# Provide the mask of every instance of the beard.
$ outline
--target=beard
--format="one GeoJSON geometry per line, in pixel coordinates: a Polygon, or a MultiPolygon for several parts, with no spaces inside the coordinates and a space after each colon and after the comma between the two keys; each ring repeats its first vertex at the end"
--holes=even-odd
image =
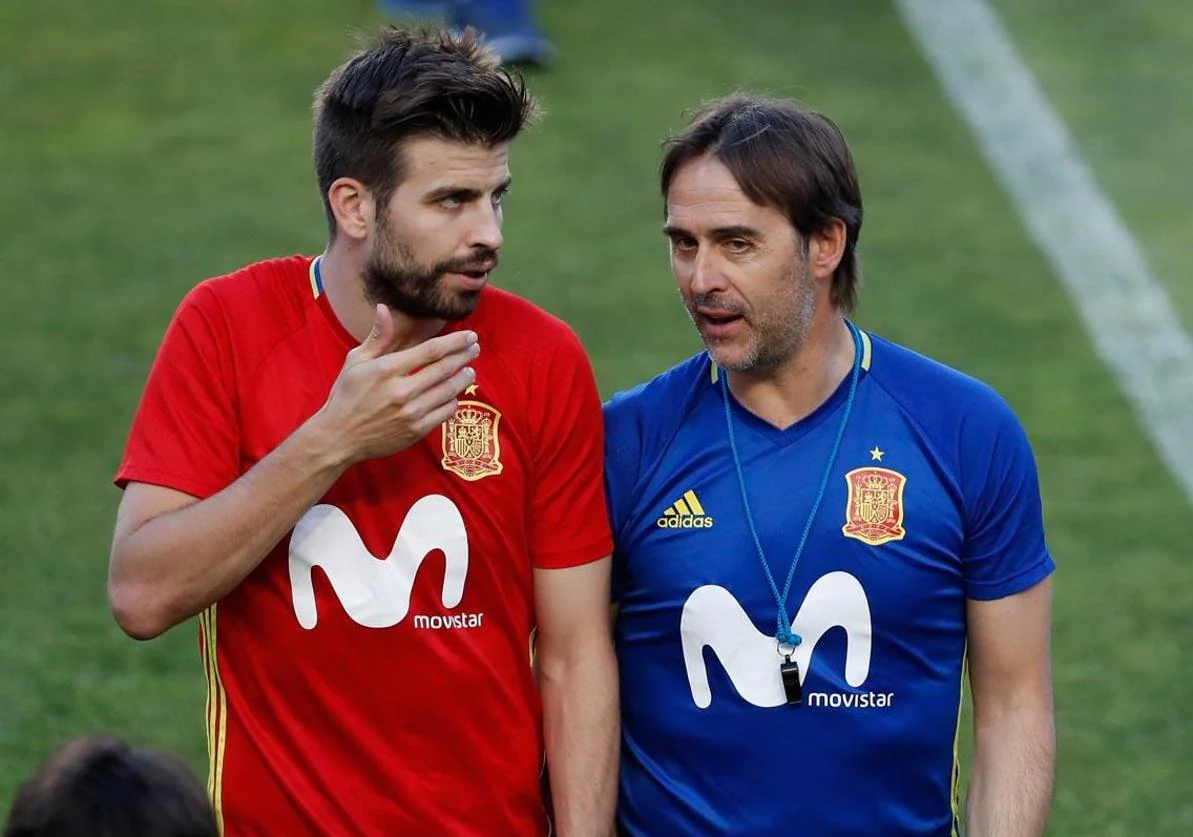
{"type": "Polygon", "coordinates": [[[816,304],[815,287],[806,264],[799,260],[785,272],[779,281],[779,295],[751,311],[741,302],[723,298],[720,293],[695,295],[684,303],[690,318],[699,327],[700,320],[697,309],[716,311],[725,315],[742,317],[748,330],[744,340],[732,341],[711,340],[701,333],[701,337],[712,360],[723,369],[734,372],[746,372],[769,369],[781,366],[797,354],[806,342],[815,318],[816,304]]]}
{"type": "Polygon", "coordinates": [[[393,310],[415,319],[459,320],[469,316],[474,311],[483,289],[451,291],[444,288],[445,274],[452,273],[487,272],[498,264],[498,252],[489,247],[476,247],[469,256],[449,259],[428,265],[419,261],[409,244],[391,232],[384,220],[378,226],[378,236],[364,269],[363,286],[365,298],[372,306],[381,303],[393,310]]]}

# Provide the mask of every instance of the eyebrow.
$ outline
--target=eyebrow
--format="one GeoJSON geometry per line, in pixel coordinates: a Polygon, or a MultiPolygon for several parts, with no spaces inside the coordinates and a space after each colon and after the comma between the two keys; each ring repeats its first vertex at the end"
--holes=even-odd
{"type": "MultiPolygon", "coordinates": [[[[466,201],[472,201],[478,199],[485,193],[481,190],[470,188],[447,185],[433,190],[426,195],[424,200],[428,202],[433,203],[448,197],[456,197],[466,201]]],[[[508,190],[512,183],[512,177],[506,177],[493,192],[502,193],[508,190]]]]}
{"type": "MultiPolygon", "coordinates": [[[[752,227],[745,225],[731,225],[715,228],[710,231],[710,237],[715,240],[721,241],[734,238],[745,238],[754,239],[759,237],[759,231],[752,227]]],[[[665,236],[672,238],[679,236],[687,236],[691,235],[688,231],[680,227],[668,224],[664,227],[663,232],[665,236]]]]}

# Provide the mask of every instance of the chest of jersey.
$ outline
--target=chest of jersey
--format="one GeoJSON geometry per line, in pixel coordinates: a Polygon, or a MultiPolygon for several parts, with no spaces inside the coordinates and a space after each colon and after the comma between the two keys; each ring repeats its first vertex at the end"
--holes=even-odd
{"type": "MultiPolygon", "coordinates": [[[[930,447],[921,443],[915,428],[874,408],[866,389],[861,390],[835,460],[824,475],[842,417],[840,409],[813,427],[787,434],[738,418],[736,430],[740,477],[728,442],[723,413],[680,431],[643,484],[634,507],[642,510],[619,535],[622,586],[620,639],[627,650],[636,644],[649,657],[649,646],[686,674],[693,704],[704,708],[715,700],[714,689],[728,687],[724,698],[770,707],[785,702],[776,653],[779,598],[801,644],[793,653],[813,701],[891,701],[897,685],[935,654],[959,665],[964,636],[963,548],[964,524],[957,493],[930,447]]],[[[956,681],[952,663],[932,677],[956,681]]]]}
{"type": "MultiPolygon", "coordinates": [[[[526,537],[529,447],[515,385],[500,375],[501,369],[482,358],[475,363],[477,383],[461,396],[456,416],[415,444],[389,457],[358,463],[347,470],[263,565],[255,584],[289,593],[300,636],[315,629],[354,632],[359,627],[445,634],[465,631],[476,639],[492,619],[512,620],[522,636],[529,632],[531,580],[526,537]],[[520,604],[509,609],[496,606],[504,600],[520,604]]],[[[324,405],[343,360],[297,344],[275,359],[275,368],[240,391],[242,471],[250,468],[324,405]]]]}

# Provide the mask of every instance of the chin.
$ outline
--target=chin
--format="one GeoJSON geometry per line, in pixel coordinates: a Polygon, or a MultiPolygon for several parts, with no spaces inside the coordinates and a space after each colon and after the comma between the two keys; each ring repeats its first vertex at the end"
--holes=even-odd
{"type": "Polygon", "coordinates": [[[746,371],[754,366],[753,357],[747,352],[740,350],[736,350],[730,345],[710,343],[705,341],[706,350],[712,361],[716,366],[729,371],[746,371]]]}
{"type": "Polygon", "coordinates": [[[479,301],[482,290],[461,292],[456,294],[449,304],[443,305],[441,317],[446,320],[459,320],[470,316],[475,310],[479,301]]]}
{"type": "Polygon", "coordinates": [[[705,341],[706,350],[714,364],[720,368],[730,372],[741,373],[756,372],[779,365],[765,355],[757,344],[751,342],[744,345],[729,342],[723,343],[712,343],[705,341]]]}

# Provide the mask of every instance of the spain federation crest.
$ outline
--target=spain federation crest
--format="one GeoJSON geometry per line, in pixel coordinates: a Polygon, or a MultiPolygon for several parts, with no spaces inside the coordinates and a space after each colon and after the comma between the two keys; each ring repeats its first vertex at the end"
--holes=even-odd
{"type": "Polygon", "coordinates": [[[855,538],[868,544],[877,546],[890,541],[903,539],[906,533],[903,527],[904,515],[903,491],[906,484],[906,477],[892,470],[876,467],[854,469],[845,475],[849,490],[845,517],[846,521],[842,531],[845,536],[855,538]]]}
{"type": "Polygon", "coordinates": [[[492,407],[479,401],[466,400],[460,401],[455,415],[442,425],[442,464],[445,469],[454,473],[466,480],[473,481],[501,473],[499,425],[502,413],[492,407]]]}

